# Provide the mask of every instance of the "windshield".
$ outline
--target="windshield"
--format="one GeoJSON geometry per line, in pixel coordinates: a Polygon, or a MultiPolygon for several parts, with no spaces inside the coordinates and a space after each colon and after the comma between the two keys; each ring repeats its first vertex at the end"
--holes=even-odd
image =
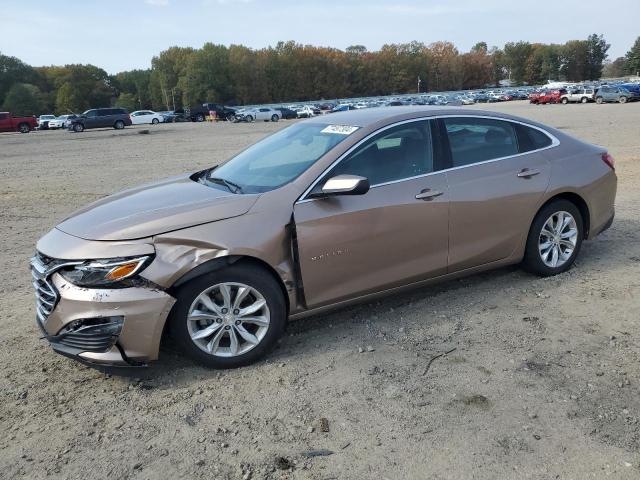
{"type": "Polygon", "coordinates": [[[200,180],[217,188],[227,188],[235,193],[261,193],[275,189],[295,179],[322,156],[355,131],[358,127],[338,126],[299,123],[284,129],[260,141],[219,167],[206,171],[200,180]]]}

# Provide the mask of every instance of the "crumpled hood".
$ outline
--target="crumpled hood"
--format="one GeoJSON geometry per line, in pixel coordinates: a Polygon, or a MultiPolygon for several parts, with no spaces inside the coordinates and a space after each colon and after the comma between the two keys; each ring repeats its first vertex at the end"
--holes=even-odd
{"type": "Polygon", "coordinates": [[[179,229],[242,215],[248,211],[257,199],[259,195],[239,195],[203,185],[192,180],[187,176],[179,176],[120,192],[97,201],[76,212],[59,224],[56,228],[71,235],[89,240],[128,240],[147,237],[179,229]]]}

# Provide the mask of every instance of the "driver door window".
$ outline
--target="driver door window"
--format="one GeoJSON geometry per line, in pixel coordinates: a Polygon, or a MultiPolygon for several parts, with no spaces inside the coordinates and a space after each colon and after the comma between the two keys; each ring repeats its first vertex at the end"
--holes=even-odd
{"type": "Polygon", "coordinates": [[[371,186],[383,184],[426,174],[434,171],[434,164],[430,125],[428,121],[418,121],[397,126],[382,132],[365,143],[334,168],[326,178],[342,174],[358,175],[367,178],[371,186]]]}

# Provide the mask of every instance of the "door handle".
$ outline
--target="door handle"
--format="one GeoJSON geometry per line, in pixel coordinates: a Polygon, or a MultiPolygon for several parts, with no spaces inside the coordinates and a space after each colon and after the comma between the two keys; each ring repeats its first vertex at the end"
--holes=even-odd
{"type": "Polygon", "coordinates": [[[434,191],[430,189],[425,189],[415,196],[415,198],[419,200],[423,200],[427,201],[437,197],[443,195],[444,192],[440,191],[434,191]]]}
{"type": "Polygon", "coordinates": [[[517,174],[517,177],[522,178],[528,178],[532,177],[541,173],[539,170],[535,170],[526,168],[522,170],[517,174]]]}

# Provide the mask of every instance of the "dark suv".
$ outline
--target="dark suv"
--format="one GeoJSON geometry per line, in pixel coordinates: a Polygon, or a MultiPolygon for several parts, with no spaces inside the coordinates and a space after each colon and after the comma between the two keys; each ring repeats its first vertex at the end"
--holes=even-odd
{"type": "Polygon", "coordinates": [[[126,109],[120,108],[100,108],[96,109],[89,109],[72,121],[70,128],[76,132],[81,132],[85,129],[112,127],[116,129],[122,129],[126,126],[131,126],[132,122],[126,109]]]}

